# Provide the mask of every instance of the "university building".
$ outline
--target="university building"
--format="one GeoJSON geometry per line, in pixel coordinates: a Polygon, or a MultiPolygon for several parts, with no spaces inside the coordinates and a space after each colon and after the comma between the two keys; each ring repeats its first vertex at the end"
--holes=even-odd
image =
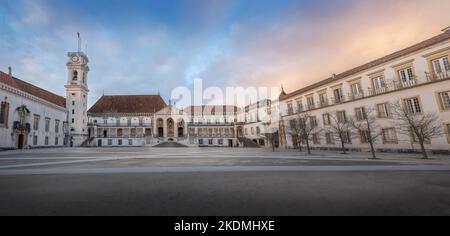
{"type": "MultiPolygon", "coordinates": [[[[278,100],[263,100],[244,107],[228,106],[218,104],[214,106],[193,106],[182,108],[174,106],[170,100],[167,104],[160,95],[103,95],[89,110],[87,105],[89,90],[88,84],[89,62],[87,55],[82,52],[71,52],[67,54],[67,65],[66,96],[62,97],[14,77],[10,68],[9,73],[0,72],[0,149],[13,149],[69,146],[80,147],[163,146],[167,144],[195,147],[265,147],[296,148],[302,141],[294,130],[294,125],[299,115],[307,113],[319,131],[311,136],[311,146],[316,149],[334,150],[340,147],[336,134],[330,131],[330,114],[336,114],[341,121],[364,114],[364,109],[370,107],[375,111],[381,137],[375,144],[375,148],[382,151],[409,151],[419,149],[415,135],[400,134],[392,110],[392,104],[398,101],[412,113],[434,113],[439,116],[445,135],[427,141],[426,148],[438,152],[450,153],[450,28],[443,33],[407,48],[331,77],[314,84],[290,93],[282,91],[278,100]]],[[[346,147],[353,150],[367,150],[369,146],[363,131],[359,134],[347,133],[346,147]]]]}
{"type": "MultiPolygon", "coordinates": [[[[408,135],[399,133],[397,126],[398,121],[394,117],[392,104],[399,102],[403,106],[407,107],[408,111],[412,113],[436,113],[440,118],[445,135],[426,141],[426,148],[438,152],[450,153],[450,29],[447,29],[444,33],[407,48],[331,77],[309,86],[290,93],[283,93],[280,97],[284,138],[283,146],[290,148],[295,148],[302,143],[295,131],[295,123],[300,114],[308,113],[320,132],[312,135],[311,145],[317,149],[337,149],[341,146],[336,133],[330,132],[330,114],[336,114],[337,118],[344,121],[352,117],[358,118],[364,115],[364,110],[370,108],[375,112],[376,120],[381,136],[375,148],[382,151],[411,151],[420,149],[417,139],[412,133],[408,135]]],[[[358,150],[368,150],[369,146],[367,138],[363,132],[355,135],[349,132],[345,140],[347,148],[358,150]]]]}

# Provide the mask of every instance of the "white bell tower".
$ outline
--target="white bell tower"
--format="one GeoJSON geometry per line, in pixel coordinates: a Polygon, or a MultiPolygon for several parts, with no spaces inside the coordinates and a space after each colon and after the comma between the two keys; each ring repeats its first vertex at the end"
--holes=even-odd
{"type": "Polygon", "coordinates": [[[66,108],[68,112],[68,130],[69,134],[68,145],[75,147],[80,146],[88,137],[88,130],[87,126],[88,122],[87,110],[88,88],[88,84],[87,82],[89,69],[88,64],[88,58],[85,53],[78,51],[80,52],[69,52],[68,55],[67,69],[68,77],[66,85],[66,108]]]}

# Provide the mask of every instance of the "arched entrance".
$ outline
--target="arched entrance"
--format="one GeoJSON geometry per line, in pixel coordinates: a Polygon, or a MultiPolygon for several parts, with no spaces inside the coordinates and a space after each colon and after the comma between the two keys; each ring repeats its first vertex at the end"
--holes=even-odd
{"type": "Polygon", "coordinates": [[[163,138],[164,136],[164,124],[163,119],[159,118],[157,121],[157,128],[158,136],[159,138],[163,138]]]}
{"type": "Polygon", "coordinates": [[[178,137],[184,137],[184,120],[180,120],[182,121],[178,122],[178,137]]]}
{"type": "Polygon", "coordinates": [[[168,118],[170,119],[167,119],[167,137],[172,138],[174,137],[174,120],[172,118],[168,118]]]}
{"type": "Polygon", "coordinates": [[[237,136],[239,137],[243,137],[243,128],[244,127],[240,126],[238,127],[237,128],[237,136]]]}
{"type": "Polygon", "coordinates": [[[18,137],[18,149],[23,149],[24,147],[25,136],[23,134],[19,134],[18,137]]]}

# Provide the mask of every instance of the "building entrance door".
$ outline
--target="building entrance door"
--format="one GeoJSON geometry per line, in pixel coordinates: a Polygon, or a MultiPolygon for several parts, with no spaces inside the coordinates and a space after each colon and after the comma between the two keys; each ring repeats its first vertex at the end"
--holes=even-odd
{"type": "Polygon", "coordinates": [[[19,134],[18,137],[18,149],[23,149],[24,145],[24,136],[23,134],[19,134]]]}

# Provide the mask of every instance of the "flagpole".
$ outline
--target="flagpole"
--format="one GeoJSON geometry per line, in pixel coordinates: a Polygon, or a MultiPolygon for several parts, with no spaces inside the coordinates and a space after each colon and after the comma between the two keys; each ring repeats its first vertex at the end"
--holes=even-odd
{"type": "Polygon", "coordinates": [[[81,33],[77,32],[78,40],[78,52],[81,52],[81,41],[80,34],[81,33]]]}

